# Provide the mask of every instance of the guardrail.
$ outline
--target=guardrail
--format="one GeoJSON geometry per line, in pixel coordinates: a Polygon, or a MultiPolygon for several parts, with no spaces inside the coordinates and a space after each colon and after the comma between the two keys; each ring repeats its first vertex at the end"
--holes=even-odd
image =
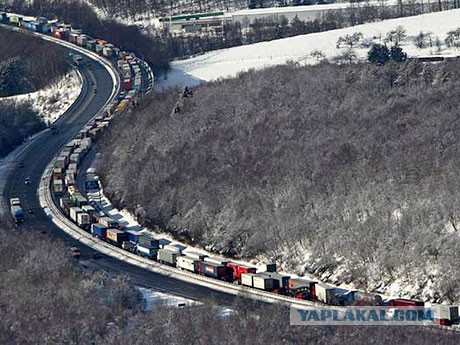
{"type": "MultiPolygon", "coordinates": [[[[235,295],[243,294],[248,297],[267,302],[276,303],[276,302],[298,307],[317,306],[325,307],[326,305],[316,302],[296,299],[291,297],[280,295],[235,284],[199,275],[155,262],[107,243],[80,228],[65,216],[53,201],[51,193],[50,182],[55,159],[47,166],[41,181],[39,191],[40,204],[44,207],[45,212],[56,225],[83,244],[100,252],[131,264],[159,274],[170,276],[170,277],[235,295]]],[[[330,307],[340,309],[340,307],[330,307]]]]}

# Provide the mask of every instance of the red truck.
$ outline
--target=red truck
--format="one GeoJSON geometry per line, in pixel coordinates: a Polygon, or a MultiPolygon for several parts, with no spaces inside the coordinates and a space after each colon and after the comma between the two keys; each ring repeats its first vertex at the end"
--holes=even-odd
{"type": "Polygon", "coordinates": [[[227,267],[233,272],[233,280],[238,280],[240,283],[241,279],[241,274],[246,273],[256,273],[256,269],[257,268],[253,267],[246,266],[232,262],[228,262],[230,263],[227,263],[227,267]]]}
{"type": "Polygon", "coordinates": [[[393,299],[388,302],[388,306],[395,307],[422,307],[424,306],[424,302],[422,301],[406,299],[393,299]]]}

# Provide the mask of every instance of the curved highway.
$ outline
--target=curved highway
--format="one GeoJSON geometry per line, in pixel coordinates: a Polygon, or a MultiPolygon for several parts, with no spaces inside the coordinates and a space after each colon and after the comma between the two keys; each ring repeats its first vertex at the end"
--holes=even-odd
{"type": "Polygon", "coordinates": [[[45,236],[60,238],[64,240],[67,246],[78,246],[82,253],[81,263],[84,267],[102,269],[112,274],[124,273],[129,275],[134,284],[145,287],[195,300],[211,299],[220,305],[230,305],[235,299],[234,295],[217,291],[151,272],[105,255],[98,258],[94,258],[95,251],[69,236],[52,222],[41,208],[37,191],[39,187],[40,179],[47,165],[58,153],[62,146],[75,137],[88,121],[98,113],[110,97],[113,86],[112,78],[105,68],[98,62],[93,60],[90,66],[83,66],[79,68],[83,81],[82,93],[75,103],[55,124],[60,133],[56,135],[47,130],[39,136],[19,154],[6,179],[3,196],[7,206],[11,197],[19,197],[25,212],[25,222],[15,229],[20,232],[39,231],[45,236]],[[25,184],[25,178],[30,178],[30,184],[25,184]],[[24,166],[20,166],[21,161],[24,166]]]}

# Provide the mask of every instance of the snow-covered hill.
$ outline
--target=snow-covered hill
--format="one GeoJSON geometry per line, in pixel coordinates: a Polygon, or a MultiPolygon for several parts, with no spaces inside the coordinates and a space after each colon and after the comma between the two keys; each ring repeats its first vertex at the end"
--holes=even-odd
{"type": "Polygon", "coordinates": [[[31,93],[4,98],[0,99],[0,103],[3,100],[9,100],[22,101],[26,100],[32,102],[34,108],[46,124],[50,124],[56,121],[60,116],[64,114],[69,107],[73,104],[78,97],[82,88],[81,78],[76,71],[73,70],[56,82],[41,90],[31,93]]]}
{"type": "MultiPolygon", "coordinates": [[[[219,78],[234,77],[240,72],[253,68],[259,69],[292,61],[302,64],[312,64],[319,60],[311,54],[315,51],[321,51],[327,59],[342,55],[348,48],[344,47],[337,48],[336,44],[339,37],[358,32],[363,33],[363,40],[367,45],[373,42],[382,43],[387,33],[401,25],[406,31],[407,38],[401,43],[402,48],[411,56],[444,55],[460,55],[460,49],[447,48],[444,42],[447,33],[460,27],[460,9],[427,14],[417,16],[394,19],[324,32],[298,36],[294,37],[232,48],[212,52],[187,60],[172,62],[172,70],[165,80],[160,79],[156,88],[160,90],[177,85],[195,85],[201,82],[214,80],[219,78]],[[422,31],[431,35],[427,39],[427,47],[422,49],[417,48],[414,43],[414,38],[422,31]],[[437,37],[441,45],[439,50],[436,46],[437,37]]],[[[361,45],[353,49],[358,57],[364,58],[369,50],[368,46],[361,45]]]]}

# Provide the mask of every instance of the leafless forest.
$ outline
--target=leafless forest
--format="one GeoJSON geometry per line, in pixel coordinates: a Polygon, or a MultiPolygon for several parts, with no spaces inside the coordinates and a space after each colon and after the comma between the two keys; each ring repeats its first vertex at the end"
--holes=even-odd
{"type": "Polygon", "coordinates": [[[0,50],[0,97],[9,96],[38,90],[46,86],[69,71],[70,67],[67,63],[64,50],[59,46],[25,34],[12,31],[4,28],[0,28],[0,45],[3,47],[0,50]]]}
{"type": "Polygon", "coordinates": [[[48,85],[68,72],[70,67],[65,60],[65,51],[58,46],[34,37],[2,28],[0,28],[0,71],[0,157],[5,155],[18,145],[22,143],[24,139],[44,128],[44,124],[29,102],[18,102],[10,100],[2,100],[1,97],[16,95],[38,90],[48,85]]]}
{"type": "Polygon", "coordinates": [[[388,327],[334,327],[290,327],[288,319],[288,310],[280,307],[261,307],[243,298],[230,307],[236,312],[228,317],[221,317],[220,310],[209,305],[178,309],[160,305],[152,312],[143,312],[141,297],[128,278],[124,276],[113,278],[104,273],[85,270],[69,256],[68,250],[59,240],[52,240],[48,234],[15,232],[1,227],[2,238],[0,245],[0,344],[131,344],[265,344],[271,342],[294,344],[361,344],[372,338],[374,344],[388,344],[387,339],[401,343],[409,341],[419,344],[457,344],[460,338],[457,334],[434,328],[388,327]]]}
{"type": "Polygon", "coordinates": [[[263,255],[298,273],[309,271],[327,279],[337,268],[341,270],[340,281],[352,281],[363,288],[378,289],[398,278],[414,283],[420,291],[430,283],[436,295],[418,297],[460,301],[458,252],[460,245],[458,230],[460,142],[457,135],[460,125],[458,118],[459,63],[452,62],[435,65],[409,62],[378,67],[365,64],[335,66],[326,62],[314,67],[282,66],[258,72],[250,71],[234,79],[207,84],[194,90],[194,96],[185,100],[178,113],[171,114],[178,93],[157,96],[145,103],[140,110],[119,117],[106,139],[101,170],[106,191],[121,205],[133,210],[146,225],[169,229],[176,236],[231,256],[253,257],[263,255]]]}

